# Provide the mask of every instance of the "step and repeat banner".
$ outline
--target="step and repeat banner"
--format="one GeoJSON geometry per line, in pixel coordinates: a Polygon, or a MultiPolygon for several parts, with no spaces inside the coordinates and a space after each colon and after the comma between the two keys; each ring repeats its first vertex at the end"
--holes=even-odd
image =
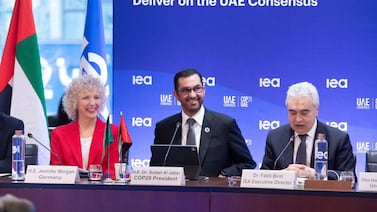
{"type": "Polygon", "coordinates": [[[319,120],[349,133],[358,162],[357,166],[358,172],[365,170],[365,151],[377,148],[377,0],[356,1],[350,0],[131,0],[127,1],[115,0],[114,5],[113,101],[114,123],[119,123],[119,113],[123,111],[127,126],[133,141],[129,157],[132,166],[148,166],[151,154],[149,145],[153,144],[155,124],[164,118],[180,111],[181,107],[173,95],[173,77],[176,72],[186,68],[195,68],[202,73],[206,88],[205,106],[210,109],[221,112],[236,118],[252,155],[258,164],[262,163],[267,132],[289,122],[285,104],[286,91],[291,84],[302,81],[309,81],[319,89],[320,101],[319,120]]]}

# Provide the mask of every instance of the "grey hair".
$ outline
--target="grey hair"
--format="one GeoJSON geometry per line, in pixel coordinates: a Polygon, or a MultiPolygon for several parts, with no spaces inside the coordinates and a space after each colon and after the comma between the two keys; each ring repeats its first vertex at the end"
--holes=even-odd
{"type": "Polygon", "coordinates": [[[34,203],[27,199],[21,198],[14,196],[11,194],[6,194],[5,196],[1,196],[0,199],[0,211],[15,212],[35,212],[36,210],[34,203]]]}
{"type": "Polygon", "coordinates": [[[317,90],[315,86],[312,84],[308,82],[300,82],[290,86],[287,92],[286,100],[286,104],[287,106],[288,97],[294,97],[307,96],[311,96],[313,100],[313,104],[317,107],[319,106],[319,95],[317,90]]]}
{"type": "Polygon", "coordinates": [[[87,74],[80,77],[73,79],[71,83],[67,88],[65,94],[63,98],[63,103],[64,109],[70,119],[75,120],[78,118],[78,98],[81,91],[86,90],[91,90],[95,89],[98,91],[99,95],[101,101],[99,107],[101,111],[106,101],[105,89],[100,79],[88,74],[87,74]]]}

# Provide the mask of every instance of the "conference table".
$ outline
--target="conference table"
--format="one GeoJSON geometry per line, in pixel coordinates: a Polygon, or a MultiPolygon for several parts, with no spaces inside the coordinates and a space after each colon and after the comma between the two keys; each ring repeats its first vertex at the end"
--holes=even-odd
{"type": "Polygon", "coordinates": [[[319,211],[377,211],[377,193],[370,192],[344,191],[330,191],[295,189],[291,190],[279,189],[247,188],[242,188],[236,185],[229,188],[227,178],[210,178],[206,180],[187,181],[185,186],[151,186],[120,184],[104,184],[100,182],[91,182],[84,178],[75,184],[40,184],[17,182],[12,182],[8,176],[0,177],[0,196],[10,193],[20,198],[26,198],[32,201],[39,212],[50,211],[58,212],[63,211],[157,211],[193,211],[197,212],[206,211],[319,211]]]}

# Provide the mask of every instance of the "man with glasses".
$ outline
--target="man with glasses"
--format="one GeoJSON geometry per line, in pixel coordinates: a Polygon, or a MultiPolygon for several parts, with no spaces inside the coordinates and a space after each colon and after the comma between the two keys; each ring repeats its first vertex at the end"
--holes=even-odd
{"type": "Polygon", "coordinates": [[[328,144],[328,169],[332,170],[327,173],[329,179],[337,180],[340,171],[355,171],[355,159],[353,153],[352,147],[348,133],[339,130],[317,120],[320,104],[318,91],[314,85],[308,82],[300,82],[290,86],[287,92],[286,99],[286,104],[288,115],[289,123],[273,130],[268,133],[266,141],[265,152],[261,169],[272,169],[279,170],[283,169],[296,171],[299,177],[314,178],[314,144],[315,140],[319,134],[324,134],[328,144]]]}
{"type": "Polygon", "coordinates": [[[211,177],[241,176],[242,169],[252,169],[257,166],[251,155],[235,119],[223,114],[218,113],[207,109],[203,105],[206,88],[203,86],[202,75],[194,69],[186,69],[175,74],[174,81],[174,96],[181,103],[182,111],[161,121],[156,124],[154,144],[169,144],[172,138],[174,138],[173,144],[190,145],[196,145],[199,151],[199,155],[201,166],[201,175],[211,177]],[[177,133],[174,139],[175,130],[177,133]]]}

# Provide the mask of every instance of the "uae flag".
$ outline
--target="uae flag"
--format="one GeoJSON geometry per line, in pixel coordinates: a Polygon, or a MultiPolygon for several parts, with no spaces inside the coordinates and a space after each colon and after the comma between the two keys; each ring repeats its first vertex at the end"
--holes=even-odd
{"type": "MultiPolygon", "coordinates": [[[[5,45],[0,66],[0,109],[4,112],[20,119],[24,122],[25,128],[25,135],[30,133],[47,147],[50,147],[46,115],[45,102],[40,60],[36,30],[33,17],[32,8],[32,0],[16,0],[5,45]]],[[[50,158],[49,152],[42,146],[38,144],[38,160],[39,164],[45,165],[49,164],[50,158]]],[[[35,142],[31,140],[26,142],[35,142]]]]}
{"type": "Polygon", "coordinates": [[[120,118],[119,130],[118,141],[118,146],[120,158],[120,162],[124,162],[128,164],[128,162],[129,150],[132,144],[132,141],[128,131],[124,117],[122,112],[121,111],[120,118]]]}

